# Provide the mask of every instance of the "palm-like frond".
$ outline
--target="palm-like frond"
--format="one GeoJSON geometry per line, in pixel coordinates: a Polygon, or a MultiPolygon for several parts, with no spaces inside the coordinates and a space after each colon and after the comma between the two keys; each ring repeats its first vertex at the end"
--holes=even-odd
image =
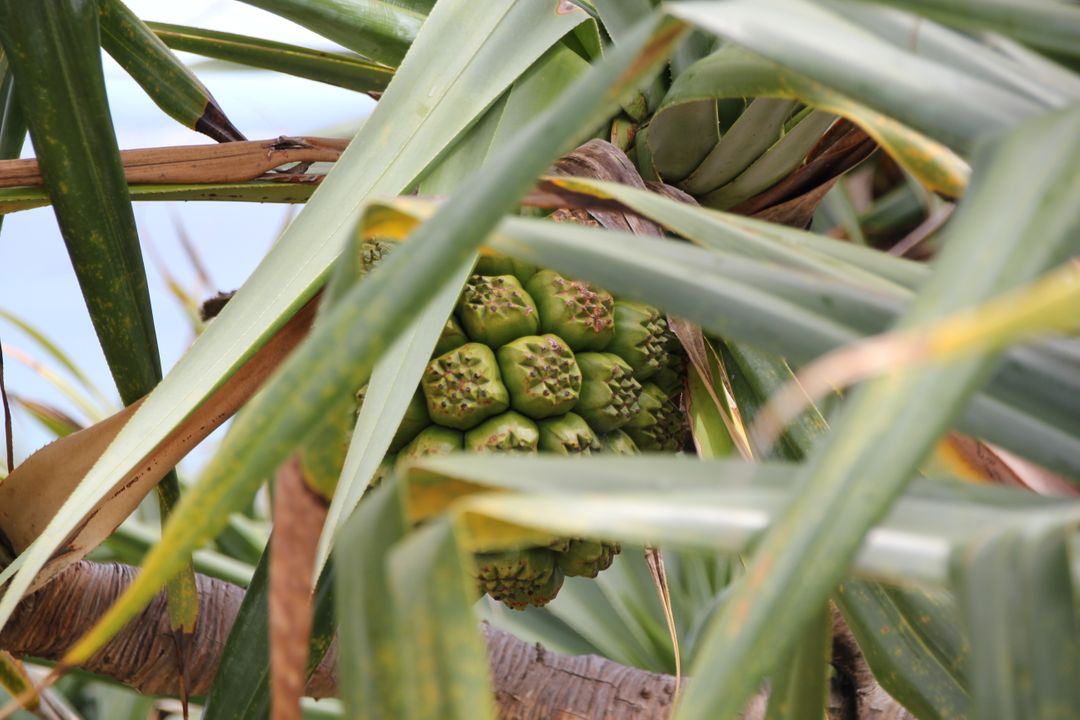
{"type": "MultiPolygon", "coordinates": [[[[93,197],[107,211],[115,256],[131,198],[203,197],[225,191],[240,199],[308,203],[252,277],[81,478],[65,479],[72,494],[36,542],[2,573],[1,623],[84,514],[126,476],[319,291],[335,268],[347,279],[359,237],[401,240],[401,248],[367,277],[328,289],[312,333],[243,413],[155,546],[143,527],[126,526],[113,546],[114,557],[145,557],[143,572],[102,624],[66,658],[77,663],[98,649],[195,553],[195,566],[247,580],[247,568],[201,552],[283,461],[370,382],[321,541],[315,637],[322,653],[340,621],[340,692],[349,716],[478,717],[491,715],[491,691],[467,568],[469,552],[516,547],[559,534],[673,548],[674,605],[692,679],[677,712],[680,718],[733,716],[764,679],[771,678],[777,699],[820,716],[826,608],[833,597],[889,692],[922,717],[1035,715],[1078,704],[1068,670],[1080,660],[1074,609],[1076,502],[915,477],[942,434],[956,427],[1046,466],[1074,482],[1080,477],[1077,352],[1072,338],[1056,338],[1006,350],[978,346],[965,358],[899,370],[830,400],[836,412],[802,416],[773,451],[757,446],[727,414],[737,409],[746,423],[795,366],[890,328],[913,329],[1025,286],[1076,254],[1080,181],[1080,80],[1075,73],[1080,12],[1064,3],[830,0],[671,2],[355,2],[248,0],[340,43],[364,58],[305,50],[212,31],[142,23],[117,2],[103,4],[107,48],[146,76],[131,48],[152,51],[163,87],[142,82],[161,107],[190,126],[213,100],[164,45],[382,95],[378,107],[316,190],[261,183],[125,188],[113,142],[91,143],[110,182],[96,186],[63,166],[71,142],[42,154],[46,188],[0,190],[4,211],[52,201],[67,232],[94,234],[93,197]],[[587,280],[698,325],[708,339],[710,373],[696,369],[690,412],[702,455],[744,451],[793,461],[783,464],[654,457],[581,461],[459,457],[401,465],[377,491],[368,491],[477,252],[494,249],[587,280]],[[930,191],[957,205],[934,239],[939,252],[931,267],[769,220],[805,221],[825,198],[853,239],[874,243],[873,222],[928,222],[930,191]],[[630,154],[644,178],[666,184],[662,193],[575,177],[539,177],[554,157],[597,130],[630,154]],[[675,237],[652,238],[507,214],[560,205],[623,211],[652,221],[675,237]],[[876,148],[874,172],[905,173],[870,204],[829,188],[876,148]],[[59,189],[63,176],[87,197],[76,206],[59,189]],[[1009,592],[1015,577],[1024,577],[1029,593],[1009,592]]],[[[530,612],[509,623],[571,650],[597,650],[630,664],[666,671],[673,660],[639,567],[631,558],[595,584],[576,582],[550,612],[530,612]]],[[[266,711],[265,552],[211,700],[211,717],[266,711]]],[[[85,287],[89,305],[128,298],[123,317],[144,328],[149,311],[134,301],[141,277],[102,272],[100,288],[85,287]]],[[[8,102],[13,83],[0,62],[0,150],[9,156],[26,131],[8,102]]],[[[129,401],[146,389],[152,342],[113,367],[129,401]]],[[[80,138],[107,117],[102,91],[75,112],[98,121],[68,128],[80,138]]],[[[22,35],[4,31],[6,53],[28,53],[29,34],[50,27],[46,13],[22,35]]],[[[20,54],[14,79],[38,92],[48,84],[20,54]]],[[[67,52],[94,50],[95,34],[74,31],[67,52]]],[[[44,111],[28,119],[36,142],[50,131],[44,111]]],[[[101,335],[107,352],[140,335],[101,335]]]]}

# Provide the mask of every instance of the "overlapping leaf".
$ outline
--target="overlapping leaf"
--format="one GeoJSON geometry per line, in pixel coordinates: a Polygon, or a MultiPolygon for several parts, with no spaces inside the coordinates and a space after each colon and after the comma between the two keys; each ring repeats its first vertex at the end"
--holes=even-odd
{"type": "MultiPolygon", "coordinates": [[[[70,652],[68,660],[75,662],[96,650],[151,599],[162,581],[176,572],[174,552],[197,545],[219,529],[228,510],[246,504],[264,478],[311,429],[328,406],[368,380],[372,366],[434,290],[444,284],[448,271],[469,258],[485,235],[516,202],[555,155],[607,118],[627,92],[657,71],[685,27],[681,23],[652,21],[638,29],[634,43],[625,43],[595,67],[498,154],[485,174],[443,207],[342,300],[276,374],[275,379],[239,417],[221,451],[208,466],[199,484],[186,495],[174,521],[167,526],[161,545],[149,555],[138,578],[92,632],[70,652]]],[[[424,29],[431,27],[436,16],[454,4],[438,6],[424,29]]],[[[397,78],[403,77],[410,64],[407,60],[397,78]]]]}
{"type": "MultiPolygon", "coordinates": [[[[985,378],[994,356],[989,355],[939,368],[904,373],[896,377],[869,383],[854,393],[825,447],[813,455],[802,474],[805,484],[801,500],[782,515],[758,547],[749,570],[752,581],[736,587],[727,605],[709,629],[709,647],[697,659],[691,674],[706,680],[690,688],[679,715],[689,718],[735,715],[773,663],[769,658],[782,651],[840,579],[864,534],[886,513],[937,436],[953,418],[957,408],[985,378]],[[808,565],[817,569],[812,576],[799,571],[808,565]]],[[[1077,168],[1079,113],[1056,113],[1024,124],[1005,140],[987,149],[976,169],[978,180],[950,226],[949,239],[932,279],[903,318],[906,325],[930,319],[1024,282],[1076,247],[1071,230],[1079,220],[1074,200],[1080,184],[1077,168]],[[1007,171],[1011,163],[1033,156],[1046,158],[1046,170],[1034,188],[1007,171]],[[984,245],[984,223],[994,222],[998,243],[984,245]],[[1007,192],[1014,202],[1005,211],[996,195],[1007,192]],[[1042,240],[1038,249],[1023,241],[1034,234],[1042,240]],[[1071,195],[1048,191],[1061,185],[1074,189],[1071,195]],[[972,273],[970,263],[977,248],[979,273],[972,273]]]]}
{"type": "Polygon", "coordinates": [[[146,25],[170,48],[243,65],[279,72],[322,82],[360,92],[383,92],[394,74],[391,68],[346,54],[323,51],[237,34],[171,24],[150,22],[146,25]]]}
{"type": "MultiPolygon", "coordinates": [[[[461,286],[471,270],[474,261],[471,257],[458,269],[420,317],[387,352],[374,369],[357,422],[357,427],[339,486],[340,490],[335,496],[320,543],[318,567],[328,558],[334,535],[354,508],[383,459],[446,321],[457,301],[461,286]]],[[[494,152],[505,144],[538,113],[557,98],[589,65],[562,43],[557,43],[534,64],[485,115],[421,181],[421,191],[426,194],[441,195],[454,190],[494,152]]]]}
{"type": "Polygon", "coordinates": [[[373,194],[401,192],[549,45],[586,18],[578,9],[554,15],[547,5],[501,3],[480,7],[459,3],[441,3],[425,24],[430,42],[417,41],[394,80],[400,91],[389,89],[358,137],[297,219],[229,305],[142,405],[135,421],[126,427],[71,496],[35,546],[2,574],[6,581],[24,561],[26,566],[14,579],[0,604],[0,622],[5,621],[33,576],[85,510],[174,428],[314,294],[353,226],[366,199],[373,194]],[[445,53],[437,40],[451,27],[459,39],[452,56],[445,53]],[[532,29],[525,43],[515,29],[521,22],[532,29]]]}
{"type": "Polygon", "coordinates": [[[179,122],[220,142],[244,140],[244,136],[232,123],[204,85],[121,0],[101,0],[99,5],[102,45],[109,53],[136,81],[160,108],[179,122]]]}

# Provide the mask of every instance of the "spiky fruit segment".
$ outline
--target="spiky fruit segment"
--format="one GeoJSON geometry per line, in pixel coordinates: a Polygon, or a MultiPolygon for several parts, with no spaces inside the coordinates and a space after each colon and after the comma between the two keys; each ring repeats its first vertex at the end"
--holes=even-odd
{"type": "Polygon", "coordinates": [[[470,340],[455,317],[451,316],[448,320],[441,333],[433,353],[434,356],[442,355],[467,343],[470,340]]]}
{"type": "Polygon", "coordinates": [[[496,348],[517,337],[534,334],[539,330],[540,321],[533,298],[523,289],[519,280],[512,275],[487,276],[483,275],[471,275],[458,302],[457,312],[462,325],[471,339],[496,348]]]}
{"type": "Polygon", "coordinates": [[[418,433],[431,424],[431,419],[427,410],[425,397],[418,387],[407,407],[403,418],[390,445],[390,451],[394,453],[415,437],[418,433]]]}
{"type": "Polygon", "coordinates": [[[639,403],[641,410],[638,414],[624,429],[641,451],[651,451],[676,452],[682,449],[686,434],[686,420],[678,406],[669,399],[664,391],[653,383],[644,383],[639,403]]]}
{"type": "Polygon", "coordinates": [[[647,428],[656,424],[658,415],[663,405],[667,400],[667,395],[653,383],[645,383],[642,387],[642,392],[638,400],[639,412],[626,424],[625,428],[647,428]]]}
{"type": "Polygon", "coordinates": [[[540,436],[539,449],[543,451],[552,452],[563,455],[589,454],[600,449],[599,441],[595,433],[589,426],[584,419],[574,413],[567,414],[539,422],[540,436]]]}
{"type": "MultiPolygon", "coordinates": [[[[565,575],[557,566],[548,581],[539,586],[534,589],[527,599],[527,603],[536,607],[542,607],[546,605],[556,598],[563,584],[565,575]]],[[[520,606],[515,609],[524,609],[524,606],[520,606]]]]}
{"type": "Polygon", "coordinates": [[[573,410],[586,420],[590,426],[599,432],[608,432],[623,426],[638,413],[638,399],[642,387],[635,378],[632,368],[620,357],[612,353],[587,352],[576,355],[583,379],[580,398],[573,410]]]}
{"type": "Polygon", "coordinates": [[[495,355],[487,345],[473,342],[462,346],[435,358],[427,365],[422,381],[422,387],[426,400],[429,414],[435,423],[460,430],[470,429],[489,417],[499,414],[509,407],[509,396],[501,380],[495,355]]]}
{"type": "Polygon", "coordinates": [[[607,351],[618,354],[632,367],[636,378],[642,381],[649,378],[663,366],[667,352],[665,347],[666,341],[667,322],[663,315],[655,308],[641,303],[620,300],[614,303],[614,337],[607,347],[607,351]]]}
{"type": "Polygon", "coordinates": [[[614,336],[614,300],[610,294],[581,281],[571,281],[550,270],[543,270],[532,276],[526,285],[527,290],[534,300],[540,312],[542,330],[546,333],[554,333],[563,339],[574,352],[603,350],[614,336]]]}
{"type": "Polygon", "coordinates": [[[665,361],[662,367],[650,378],[650,382],[661,388],[669,398],[673,398],[683,391],[687,372],[687,361],[685,355],[681,352],[668,352],[665,357],[665,361]]]}
{"type": "Polygon", "coordinates": [[[463,434],[458,431],[436,425],[432,425],[422,431],[398,453],[398,459],[420,458],[436,455],[445,455],[463,449],[463,434]]]}
{"type": "Polygon", "coordinates": [[[673,331],[671,326],[668,322],[663,337],[663,343],[666,351],[661,368],[649,380],[657,385],[666,392],[669,398],[673,398],[683,391],[687,374],[687,355],[680,340],[673,331]]]}
{"type": "Polygon", "coordinates": [[[539,441],[539,431],[535,423],[517,412],[509,411],[485,421],[465,434],[465,451],[480,453],[536,453],[539,441]]]}
{"type": "Polygon", "coordinates": [[[537,265],[506,255],[488,250],[479,257],[474,270],[475,274],[491,276],[506,275],[514,275],[523,285],[537,270],[537,265]]]}
{"type": "Polygon", "coordinates": [[[556,554],[556,562],[558,567],[567,577],[583,577],[594,578],[602,571],[610,567],[614,557],[621,549],[617,543],[607,543],[582,539],[571,539],[567,551],[556,554]]]}
{"type": "Polygon", "coordinates": [[[547,334],[542,336],[532,335],[519,338],[498,348],[497,357],[503,381],[509,393],[511,407],[535,419],[540,419],[570,411],[578,400],[582,384],[582,375],[572,351],[557,335],[547,334]]]}
{"type": "Polygon", "coordinates": [[[364,273],[370,272],[394,247],[395,243],[391,241],[382,240],[378,238],[372,238],[362,241],[360,246],[361,260],[361,266],[364,273]]]}
{"type": "Polygon", "coordinates": [[[639,449],[631,437],[621,430],[614,431],[598,435],[602,452],[606,453],[624,455],[636,455],[641,453],[639,449]]]}
{"type": "Polygon", "coordinates": [[[559,538],[552,541],[545,546],[557,553],[565,552],[570,548],[571,539],[567,538],[559,538]]]}
{"type": "Polygon", "coordinates": [[[563,572],[557,568],[553,552],[545,548],[532,548],[526,550],[478,554],[475,558],[475,571],[480,591],[516,609],[522,609],[531,604],[541,606],[554,598],[562,584],[563,572]]]}

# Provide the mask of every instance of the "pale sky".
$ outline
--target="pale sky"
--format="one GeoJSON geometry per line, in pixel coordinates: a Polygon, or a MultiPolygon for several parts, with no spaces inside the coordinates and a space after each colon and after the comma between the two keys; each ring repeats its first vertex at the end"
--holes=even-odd
{"type": "MultiPolygon", "coordinates": [[[[210,272],[216,288],[203,290],[208,295],[216,289],[234,290],[249,275],[287,219],[288,206],[229,203],[136,203],[134,207],[143,247],[163,363],[168,369],[193,339],[186,319],[165,286],[154,256],[186,287],[194,287],[195,276],[177,241],[176,223],[183,226],[210,272]]],[[[115,390],[91,325],[50,207],[7,215],[0,230],[0,307],[25,319],[54,340],[115,400],[115,390]]],[[[233,121],[251,139],[310,134],[332,127],[358,123],[374,105],[368,97],[327,85],[267,72],[222,70],[218,67],[198,68],[202,58],[184,55],[233,121]]],[[[330,41],[262,10],[232,0],[128,0],[128,5],[143,19],[207,27],[323,49],[337,48],[330,41]]],[[[181,126],[157,109],[116,64],[106,56],[104,71],[120,148],[201,143],[211,141],[181,126]]],[[[56,405],[78,417],[75,407],[41,378],[12,357],[4,355],[8,391],[56,405]]],[[[17,461],[50,438],[34,420],[16,410],[14,429],[17,461]]],[[[25,336],[0,318],[0,340],[43,359],[25,336]]],[[[28,141],[23,156],[33,156],[28,141]]]]}

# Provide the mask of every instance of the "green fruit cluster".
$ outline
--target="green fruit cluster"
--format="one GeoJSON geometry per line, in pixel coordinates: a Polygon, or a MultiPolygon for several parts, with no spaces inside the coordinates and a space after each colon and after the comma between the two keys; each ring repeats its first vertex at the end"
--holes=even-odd
{"type": "MultiPolygon", "coordinates": [[[[644,304],[615,298],[609,292],[505,256],[485,256],[479,261],[445,327],[390,448],[398,459],[464,451],[483,453],[632,454],[642,451],[679,451],[686,441],[686,422],[678,404],[685,375],[685,360],[662,312],[644,304]]],[[[480,590],[514,608],[545,604],[555,597],[565,576],[593,576],[610,565],[619,545],[570,538],[544,547],[477,555],[475,574],[480,590]]],[[[376,262],[388,249],[375,241],[364,244],[364,265],[376,262]]]]}

